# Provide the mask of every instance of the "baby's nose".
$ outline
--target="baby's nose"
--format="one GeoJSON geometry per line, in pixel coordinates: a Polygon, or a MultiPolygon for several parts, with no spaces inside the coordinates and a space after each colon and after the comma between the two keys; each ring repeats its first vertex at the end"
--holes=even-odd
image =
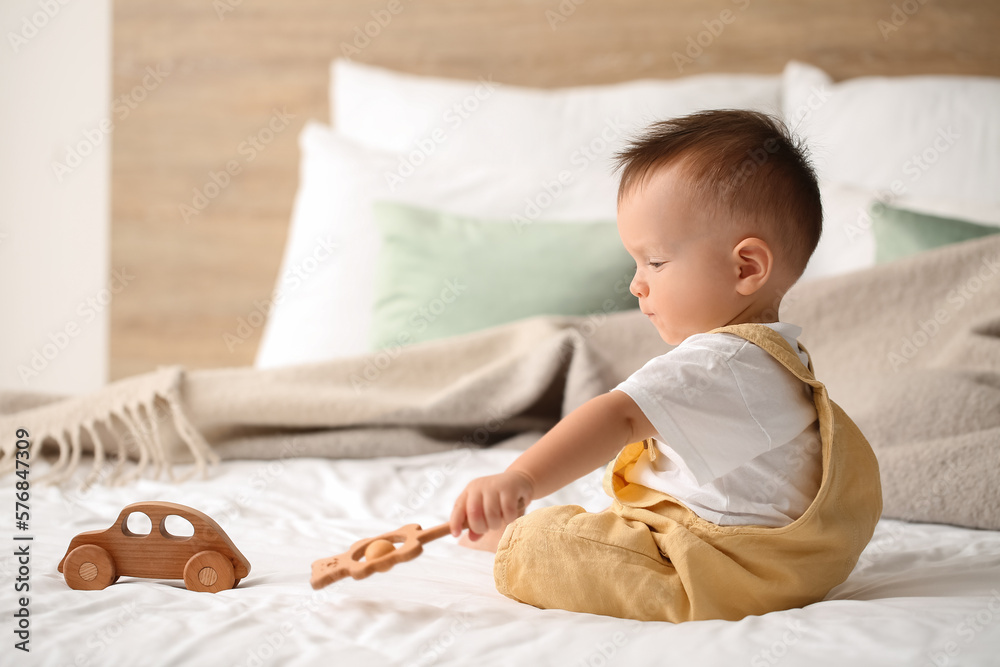
{"type": "Polygon", "coordinates": [[[645,289],[644,284],[637,278],[639,277],[634,277],[630,284],[630,291],[633,295],[637,297],[641,297],[645,289]]]}

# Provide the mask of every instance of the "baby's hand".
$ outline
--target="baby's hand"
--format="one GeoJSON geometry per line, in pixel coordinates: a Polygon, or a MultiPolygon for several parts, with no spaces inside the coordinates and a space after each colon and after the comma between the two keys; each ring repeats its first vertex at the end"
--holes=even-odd
{"type": "Polygon", "coordinates": [[[450,520],[451,532],[453,536],[458,536],[466,525],[469,530],[469,538],[474,541],[488,531],[501,529],[522,515],[526,506],[531,502],[534,492],[534,484],[526,474],[515,471],[506,471],[500,474],[473,479],[456,500],[450,520]]]}

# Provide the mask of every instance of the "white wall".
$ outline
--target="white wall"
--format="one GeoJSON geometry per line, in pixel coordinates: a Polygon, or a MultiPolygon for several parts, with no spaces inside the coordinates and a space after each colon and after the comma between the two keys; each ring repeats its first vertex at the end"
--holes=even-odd
{"type": "Polygon", "coordinates": [[[112,280],[109,257],[110,132],[108,126],[111,92],[111,0],[4,0],[0,5],[0,230],[0,389],[76,393],[93,389],[107,382],[109,285],[112,280]],[[78,157],[66,158],[71,148],[78,157]]]}

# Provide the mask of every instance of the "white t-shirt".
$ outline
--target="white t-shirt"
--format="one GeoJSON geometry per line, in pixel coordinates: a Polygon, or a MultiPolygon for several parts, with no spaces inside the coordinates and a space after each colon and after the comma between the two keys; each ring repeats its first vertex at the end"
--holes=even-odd
{"type": "MultiPolygon", "coordinates": [[[[818,420],[810,386],[800,381],[764,349],[732,333],[692,334],[672,350],[653,359],[613,389],[622,391],[633,399],[656,430],[653,455],[640,457],[624,479],[670,494],[702,518],[720,525],[787,525],[802,515],[819,490],[822,467],[818,420]]],[[[802,328],[791,324],[777,322],[766,324],[786,339],[806,366],[809,359],[796,343],[802,328]]]]}

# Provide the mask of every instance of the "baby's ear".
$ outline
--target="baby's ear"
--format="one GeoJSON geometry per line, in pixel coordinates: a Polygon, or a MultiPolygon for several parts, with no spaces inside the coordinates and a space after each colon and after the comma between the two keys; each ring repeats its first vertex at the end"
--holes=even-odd
{"type": "Polygon", "coordinates": [[[771,276],[774,265],[774,256],[768,244],[762,239],[755,237],[748,237],[739,242],[732,252],[738,271],[736,290],[742,295],[747,296],[754,294],[766,284],[771,276]]]}

